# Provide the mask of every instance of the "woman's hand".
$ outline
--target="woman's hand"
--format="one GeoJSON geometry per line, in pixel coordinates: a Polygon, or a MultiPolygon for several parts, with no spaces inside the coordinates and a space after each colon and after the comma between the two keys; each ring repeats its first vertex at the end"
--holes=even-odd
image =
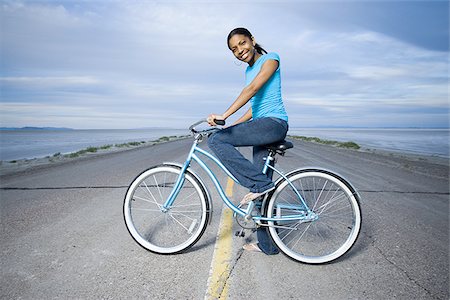
{"type": "Polygon", "coordinates": [[[217,124],[213,121],[216,120],[223,120],[227,119],[222,115],[212,114],[210,114],[207,119],[208,124],[211,126],[217,126],[217,124]]]}

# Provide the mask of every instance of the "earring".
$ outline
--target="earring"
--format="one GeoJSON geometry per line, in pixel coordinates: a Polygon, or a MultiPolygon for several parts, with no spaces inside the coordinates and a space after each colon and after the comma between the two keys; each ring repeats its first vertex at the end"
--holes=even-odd
{"type": "Polygon", "coordinates": [[[239,61],[234,60],[234,64],[237,66],[241,66],[242,65],[242,61],[237,60],[239,61]]]}

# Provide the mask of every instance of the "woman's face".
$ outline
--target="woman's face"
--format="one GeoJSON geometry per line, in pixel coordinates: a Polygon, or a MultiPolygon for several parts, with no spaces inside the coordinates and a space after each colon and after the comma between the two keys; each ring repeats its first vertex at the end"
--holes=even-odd
{"type": "Polygon", "coordinates": [[[234,55],[237,59],[247,63],[251,63],[254,59],[255,53],[256,53],[255,48],[254,49],[255,44],[254,40],[244,35],[238,34],[236,34],[232,36],[228,42],[230,50],[232,51],[234,55]]]}

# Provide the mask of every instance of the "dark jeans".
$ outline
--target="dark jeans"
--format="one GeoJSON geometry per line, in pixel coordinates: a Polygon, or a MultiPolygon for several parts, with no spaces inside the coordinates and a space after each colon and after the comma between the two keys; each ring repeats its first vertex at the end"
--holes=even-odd
{"type": "MultiPolygon", "coordinates": [[[[238,124],[219,131],[211,135],[208,140],[208,145],[227,169],[236,177],[241,185],[248,188],[251,192],[260,193],[265,191],[273,186],[271,171],[266,174],[261,173],[265,162],[263,158],[268,155],[268,150],[263,146],[265,145],[281,141],[285,139],[288,129],[288,122],[277,118],[267,117],[238,124]],[[253,163],[246,159],[235,147],[246,147],[253,146],[253,163]]],[[[278,249],[273,243],[267,231],[267,228],[258,228],[257,235],[260,249],[267,254],[274,254],[278,253],[278,249]]]]}
{"type": "Polygon", "coordinates": [[[219,131],[211,135],[208,140],[209,147],[216,155],[223,164],[239,182],[243,186],[248,188],[251,192],[260,193],[274,186],[272,180],[266,175],[261,172],[265,162],[263,159],[268,154],[268,150],[262,146],[284,140],[288,129],[288,125],[286,121],[276,118],[266,117],[238,124],[219,131]],[[253,163],[246,159],[235,147],[245,147],[247,146],[253,146],[253,163]]]}

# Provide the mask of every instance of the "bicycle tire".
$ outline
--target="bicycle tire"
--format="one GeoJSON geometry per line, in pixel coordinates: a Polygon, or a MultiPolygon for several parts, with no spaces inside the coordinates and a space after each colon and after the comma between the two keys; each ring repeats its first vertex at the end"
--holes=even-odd
{"type": "Polygon", "coordinates": [[[172,206],[166,212],[161,209],[162,205],[168,197],[181,171],[181,167],[172,165],[159,165],[146,170],[136,177],[130,185],[125,196],[123,208],[124,220],[129,233],[138,244],[149,251],[160,254],[174,254],[179,253],[193,246],[202,236],[207,226],[210,216],[210,209],[206,191],[200,181],[190,172],[186,169],[184,183],[172,206]]]}
{"type": "MultiPolygon", "coordinates": [[[[359,235],[362,221],[359,196],[353,187],[342,177],[329,171],[318,169],[300,169],[287,175],[302,197],[313,212],[317,218],[308,220],[268,221],[270,235],[275,243],[284,254],[297,261],[310,264],[321,264],[334,261],[349,251],[355,243],[359,235]]],[[[283,179],[278,183],[265,208],[265,213],[269,218],[304,215],[306,211],[292,188],[287,181],[283,179]]]]}

